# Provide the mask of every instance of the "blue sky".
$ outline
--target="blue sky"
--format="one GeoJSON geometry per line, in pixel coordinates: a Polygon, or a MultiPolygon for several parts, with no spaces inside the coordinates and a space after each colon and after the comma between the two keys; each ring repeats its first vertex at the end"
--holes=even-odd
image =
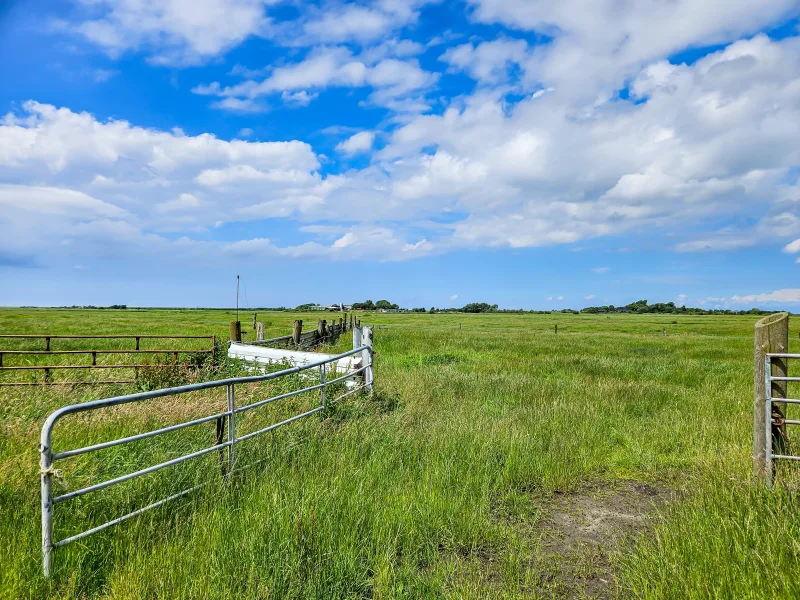
{"type": "Polygon", "coordinates": [[[634,1],[520,0],[309,2],[242,0],[87,0],[73,2],[35,1],[0,4],[0,305],[124,304],[146,306],[231,306],[237,274],[241,274],[250,307],[386,298],[405,306],[456,306],[483,300],[508,308],[548,309],[647,300],[739,309],[755,306],[800,310],[800,7],[795,0],[634,1]]]}

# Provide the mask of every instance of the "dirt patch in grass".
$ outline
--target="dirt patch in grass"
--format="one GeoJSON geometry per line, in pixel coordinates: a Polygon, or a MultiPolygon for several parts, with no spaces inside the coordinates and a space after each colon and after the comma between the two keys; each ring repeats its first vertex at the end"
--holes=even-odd
{"type": "Polygon", "coordinates": [[[675,497],[675,492],[666,487],[631,482],[612,486],[597,486],[574,493],[557,494],[547,501],[543,509],[544,516],[537,528],[540,533],[542,551],[535,567],[540,573],[538,593],[557,598],[586,598],[605,599],[616,598],[618,594],[611,556],[625,545],[634,543],[637,537],[649,529],[662,508],[675,497]]]}

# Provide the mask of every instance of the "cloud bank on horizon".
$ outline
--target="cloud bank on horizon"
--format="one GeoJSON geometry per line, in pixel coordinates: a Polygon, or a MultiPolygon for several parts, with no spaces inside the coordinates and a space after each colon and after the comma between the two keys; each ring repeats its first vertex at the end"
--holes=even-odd
{"type": "MultiPolygon", "coordinates": [[[[653,243],[676,256],[766,250],[800,264],[800,8],[795,0],[692,0],[582,3],[575,0],[468,0],[459,4],[423,0],[295,3],[276,0],[82,0],[40,22],[36,34],[59,50],[58,70],[80,80],[7,90],[0,130],[0,265],[84,263],[101,253],[107,258],[158,257],[179,264],[225,265],[238,260],[408,261],[457,253],[554,247],[572,249],[605,241],[619,250],[653,243]],[[125,109],[123,97],[145,82],[153,87],[149,108],[125,109]],[[75,86],[101,90],[102,104],[75,93],[75,86]]],[[[796,289],[765,291],[748,286],[736,294],[704,301],[800,303],[796,289]]],[[[3,27],[35,27],[19,4],[3,27]]],[[[617,267],[599,266],[592,272],[614,277],[617,267]]],[[[593,289],[574,296],[595,299],[593,289]]]]}

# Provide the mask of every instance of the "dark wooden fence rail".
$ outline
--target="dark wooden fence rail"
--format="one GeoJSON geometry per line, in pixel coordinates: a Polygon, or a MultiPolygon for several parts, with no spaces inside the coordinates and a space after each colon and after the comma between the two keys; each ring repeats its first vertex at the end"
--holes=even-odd
{"type": "MultiPolygon", "coordinates": [[[[356,327],[360,326],[360,319],[356,319],[352,314],[344,313],[342,317],[332,319],[329,323],[327,319],[318,320],[316,328],[303,332],[303,320],[294,320],[292,334],[268,339],[259,339],[263,334],[264,328],[262,323],[256,322],[257,339],[245,343],[257,345],[264,345],[277,348],[309,349],[320,344],[333,342],[343,333],[356,327]]],[[[242,342],[239,324],[234,320],[230,327],[232,342],[242,342]]]]}
{"type": "Polygon", "coordinates": [[[51,370],[64,369],[135,369],[147,367],[167,367],[173,365],[165,364],[97,364],[97,356],[107,354],[158,354],[171,355],[177,363],[180,354],[209,354],[213,360],[217,336],[160,335],[39,335],[17,334],[0,334],[0,339],[35,339],[44,340],[44,349],[8,350],[0,349],[0,371],[44,370],[44,379],[40,382],[0,382],[0,386],[41,385],[59,385],[131,383],[136,380],[92,381],[51,381],[50,376],[51,370]],[[101,340],[135,339],[135,349],[52,350],[52,340],[62,340],[64,339],[101,340]],[[92,364],[8,365],[5,356],[41,356],[44,355],[92,355],[92,364]],[[167,349],[141,349],[142,339],[199,340],[208,340],[212,343],[210,349],[188,350],[171,348],[167,349]]]}

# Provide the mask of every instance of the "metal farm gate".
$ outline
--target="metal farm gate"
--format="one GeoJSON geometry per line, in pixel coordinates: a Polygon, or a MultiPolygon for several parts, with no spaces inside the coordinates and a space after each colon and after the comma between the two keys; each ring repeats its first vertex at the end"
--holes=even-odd
{"type": "Polygon", "coordinates": [[[800,461],[800,455],[793,454],[787,429],[787,425],[800,425],[800,419],[787,419],[789,406],[800,404],[800,399],[791,397],[788,384],[800,381],[800,377],[789,375],[789,365],[791,360],[800,359],[800,354],[789,352],[789,314],[784,312],[770,315],[758,321],[755,326],[754,405],[753,463],[755,476],[764,479],[769,487],[772,486],[776,473],[776,461],[800,461]]]}
{"type": "Polygon", "coordinates": [[[46,578],[51,575],[54,549],[60,548],[193,492],[205,484],[195,485],[97,526],[59,540],[53,539],[54,506],[135,478],[214,452],[226,453],[227,458],[224,470],[226,476],[234,470],[236,444],[269,432],[292,422],[325,410],[330,406],[350,395],[365,389],[372,393],[374,383],[372,333],[371,327],[354,328],[354,349],[337,355],[323,355],[322,359],[272,373],[212,381],[109,398],[62,407],[48,416],[41,431],[40,452],[42,539],[43,568],[46,578]],[[144,402],[212,388],[226,388],[226,406],[224,411],[165,427],[78,448],[53,452],[54,426],[66,415],[91,412],[127,404],[144,402]],[[59,475],[55,465],[60,460],[212,422],[217,424],[216,444],[145,468],[59,495],[53,494],[53,478],[59,475]],[[320,400],[317,406],[278,422],[243,435],[237,434],[236,423],[238,415],[265,405],[319,389],[320,400]],[[236,406],[236,387],[245,384],[274,380],[298,373],[314,374],[318,370],[318,382],[295,390],[259,400],[243,406],[236,406]],[[334,398],[327,398],[328,387],[342,382],[346,391],[334,398]]]}

